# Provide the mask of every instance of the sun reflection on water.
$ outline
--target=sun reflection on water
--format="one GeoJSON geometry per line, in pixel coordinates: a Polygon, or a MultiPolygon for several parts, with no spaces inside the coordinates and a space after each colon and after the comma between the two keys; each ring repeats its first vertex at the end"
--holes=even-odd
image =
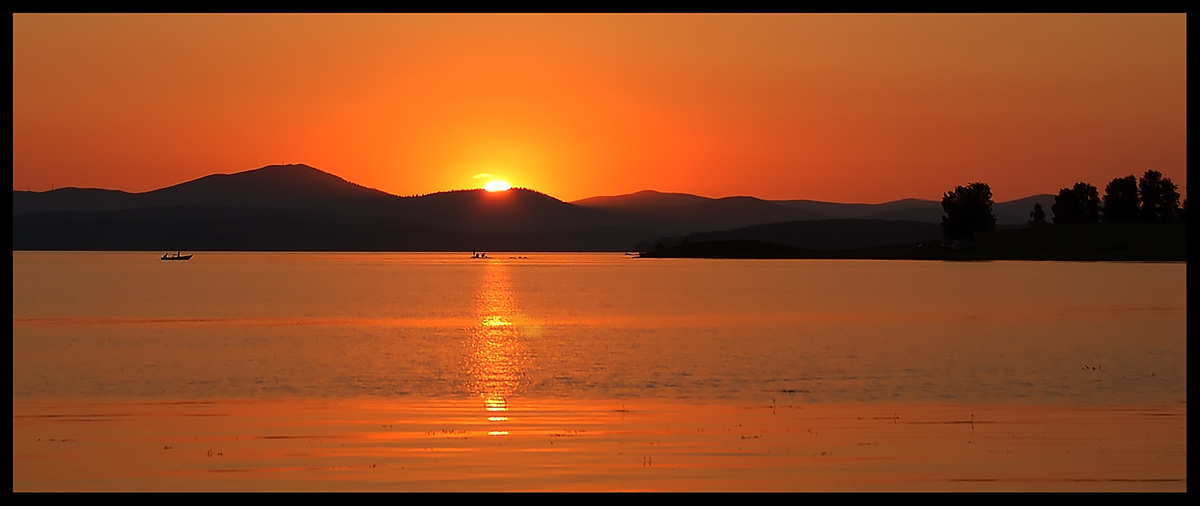
{"type": "MultiPolygon", "coordinates": [[[[519,315],[515,297],[509,277],[509,267],[502,262],[494,260],[486,262],[480,287],[476,295],[478,324],[472,328],[469,347],[469,369],[473,384],[471,390],[483,398],[490,423],[508,422],[508,398],[518,390],[524,377],[522,365],[524,359],[520,325],[514,324],[519,315]]],[[[499,427],[488,432],[489,435],[508,435],[508,431],[499,427]]]]}

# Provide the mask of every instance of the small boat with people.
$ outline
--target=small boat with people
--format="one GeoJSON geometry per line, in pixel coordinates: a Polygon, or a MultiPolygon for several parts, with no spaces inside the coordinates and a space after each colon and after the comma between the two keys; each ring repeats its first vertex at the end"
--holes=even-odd
{"type": "Polygon", "coordinates": [[[183,255],[178,251],[173,254],[168,253],[164,253],[160,260],[188,260],[192,258],[193,254],[183,255]]]}

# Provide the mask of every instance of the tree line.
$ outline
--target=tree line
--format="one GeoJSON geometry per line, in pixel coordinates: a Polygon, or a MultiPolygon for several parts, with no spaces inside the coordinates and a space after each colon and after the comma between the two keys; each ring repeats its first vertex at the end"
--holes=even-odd
{"type": "MultiPolygon", "coordinates": [[[[1139,179],[1132,175],[1116,178],[1109,182],[1102,198],[1097,187],[1083,181],[1060,190],[1051,208],[1054,225],[1097,223],[1174,223],[1186,221],[1186,197],[1181,204],[1177,185],[1157,171],[1149,170],[1139,179]]],[[[942,218],[943,235],[949,239],[968,239],[976,233],[989,231],[995,228],[996,219],[992,211],[992,196],[990,188],[986,183],[977,182],[957,187],[943,195],[942,206],[945,214],[942,218]]],[[[1036,203],[1030,215],[1030,226],[1048,225],[1045,212],[1040,203],[1036,203]]]]}

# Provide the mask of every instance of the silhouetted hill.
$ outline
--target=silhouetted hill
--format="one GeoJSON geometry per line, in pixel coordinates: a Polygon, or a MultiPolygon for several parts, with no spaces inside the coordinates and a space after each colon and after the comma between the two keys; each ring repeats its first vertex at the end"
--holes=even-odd
{"type": "Polygon", "coordinates": [[[642,223],[652,228],[664,230],[671,234],[716,231],[774,222],[821,219],[827,216],[779,203],[745,196],[715,199],[683,194],[664,194],[656,192],[641,192],[627,196],[605,197],[575,201],[578,206],[602,209],[634,223],[642,223]]]}
{"type": "Polygon", "coordinates": [[[385,202],[394,202],[396,196],[350,183],[339,177],[302,164],[268,166],[258,169],[232,174],[218,174],[206,176],[195,180],[138,195],[138,205],[146,207],[171,205],[180,206],[202,205],[207,206],[253,207],[304,211],[320,206],[330,210],[361,212],[386,212],[386,207],[377,208],[371,205],[386,206],[385,202]]]}
{"type": "Polygon", "coordinates": [[[488,192],[484,190],[460,190],[436,193],[418,197],[405,198],[398,209],[406,216],[419,223],[461,231],[515,233],[550,232],[599,227],[637,227],[633,221],[599,210],[578,207],[533,190],[515,188],[504,192],[488,192]]]}
{"type": "Polygon", "coordinates": [[[673,207],[697,204],[715,199],[683,193],[660,192],[652,190],[644,190],[630,194],[615,196],[601,196],[586,198],[571,202],[572,204],[587,207],[640,207],[644,206],[655,207],[673,207]]]}
{"type": "MultiPolygon", "coordinates": [[[[883,204],[837,204],[808,201],[767,201],[751,197],[709,198],[686,194],[645,191],[623,196],[599,197],[568,203],[526,188],[499,192],[459,190],[405,198],[367,188],[304,164],[270,166],[233,174],[216,174],[145,193],[67,187],[46,192],[13,191],[13,249],[136,250],[319,250],[410,251],[477,250],[627,251],[640,242],[675,234],[726,232],[720,237],[759,239],[822,249],[891,242],[924,235],[929,223],[940,223],[940,204],[912,199],[883,204]],[[925,217],[924,228],[908,220],[832,223],[829,218],[852,216],[925,217]],[[802,227],[789,222],[814,222],[802,227]]],[[[1022,224],[1033,203],[1021,202],[1022,224]]]]}
{"type": "Polygon", "coordinates": [[[469,190],[443,192],[415,197],[400,197],[363,187],[305,165],[281,165],[232,174],[213,175],[150,192],[135,193],[67,188],[44,192],[14,192],[13,249],[118,250],[312,250],[421,251],[464,250],[628,251],[636,241],[665,233],[599,210],[574,206],[532,190],[514,189],[504,192],[469,190]]]}
{"type": "Polygon", "coordinates": [[[348,182],[339,177],[302,164],[269,166],[233,174],[216,174],[164,188],[143,193],[65,188],[42,193],[14,191],[14,215],[50,211],[100,211],[171,206],[215,206],[309,211],[318,208],[341,214],[385,214],[393,210],[388,206],[395,203],[396,196],[348,182]]]}
{"type": "Polygon", "coordinates": [[[447,227],[457,230],[522,231],[620,225],[621,221],[608,213],[574,206],[533,190],[515,189],[505,192],[487,192],[483,190],[457,190],[412,197],[400,197],[360,186],[306,165],[275,165],[239,173],[213,175],[161,189],[138,194],[106,190],[60,189],[42,193],[14,191],[14,216],[35,212],[62,211],[79,211],[86,212],[184,206],[285,210],[303,213],[386,217],[434,227],[447,227]]]}
{"type": "MultiPolygon", "coordinates": [[[[904,199],[880,204],[836,203],[807,200],[765,200],[752,197],[731,197],[716,199],[686,194],[643,191],[628,195],[596,197],[574,201],[576,205],[604,209],[667,231],[673,235],[701,232],[711,232],[767,223],[832,219],[868,219],[941,223],[943,212],[940,201],[916,199],[904,199]]],[[[1044,194],[993,204],[993,210],[998,226],[1026,225],[1035,202],[1040,202],[1049,215],[1054,196],[1044,194]]]]}
{"type": "Polygon", "coordinates": [[[1051,208],[1054,203],[1055,195],[1045,194],[1040,194],[993,205],[993,214],[997,217],[997,226],[1026,225],[1030,220],[1035,204],[1040,203],[1046,215],[1047,222],[1051,220],[1052,212],[1051,208]]]}
{"type": "Polygon", "coordinates": [[[13,216],[26,213],[58,211],[98,211],[128,208],[136,197],[131,193],[115,190],[66,187],[44,192],[21,191],[13,190],[13,216]]]}
{"type": "Polygon", "coordinates": [[[889,218],[889,216],[910,216],[917,215],[922,218],[913,221],[921,221],[940,222],[942,212],[940,202],[917,199],[905,199],[879,204],[845,203],[833,203],[800,199],[802,200],[787,200],[778,202],[788,206],[806,210],[823,216],[830,219],[870,218],[885,219],[908,219],[906,218],[889,218]]]}

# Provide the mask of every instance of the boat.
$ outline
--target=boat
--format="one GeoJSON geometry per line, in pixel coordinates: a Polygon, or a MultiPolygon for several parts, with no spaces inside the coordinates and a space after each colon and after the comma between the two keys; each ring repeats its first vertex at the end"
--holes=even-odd
{"type": "Polygon", "coordinates": [[[181,255],[179,251],[174,254],[166,253],[161,257],[161,260],[188,260],[192,258],[193,254],[181,255]]]}

